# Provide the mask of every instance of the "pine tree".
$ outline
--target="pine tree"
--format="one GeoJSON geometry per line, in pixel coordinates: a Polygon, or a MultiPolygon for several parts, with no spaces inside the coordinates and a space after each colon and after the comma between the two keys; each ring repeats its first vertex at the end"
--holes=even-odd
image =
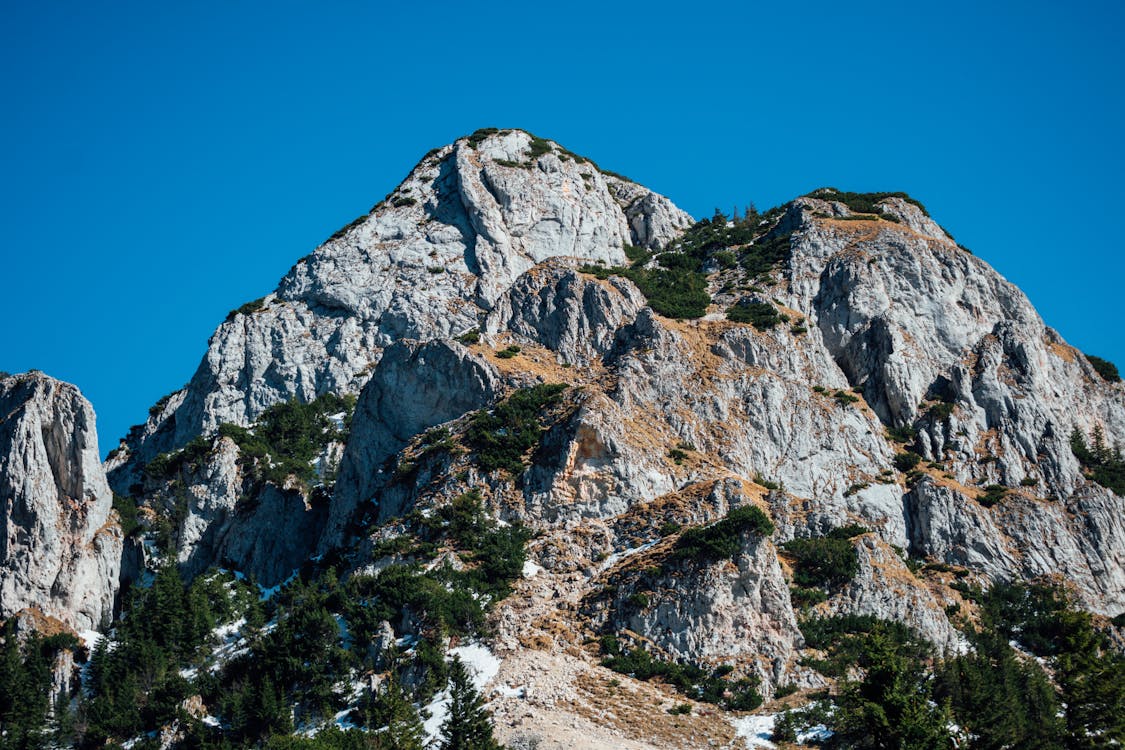
{"type": "Polygon", "coordinates": [[[847,683],[839,699],[837,711],[832,720],[834,735],[829,743],[831,747],[882,750],[949,750],[952,744],[948,729],[949,713],[947,709],[934,705],[931,699],[932,689],[921,662],[897,652],[895,644],[887,637],[875,633],[866,645],[868,663],[865,678],[860,682],[847,683]]]}
{"type": "Polygon", "coordinates": [[[416,709],[406,697],[394,672],[375,694],[365,717],[365,723],[369,729],[387,728],[381,736],[380,750],[424,750],[424,730],[416,709]]]}
{"type": "Polygon", "coordinates": [[[473,685],[468,670],[456,655],[451,663],[449,682],[450,698],[449,713],[441,728],[441,750],[500,750],[501,746],[494,740],[491,716],[484,707],[484,701],[473,685]]]}

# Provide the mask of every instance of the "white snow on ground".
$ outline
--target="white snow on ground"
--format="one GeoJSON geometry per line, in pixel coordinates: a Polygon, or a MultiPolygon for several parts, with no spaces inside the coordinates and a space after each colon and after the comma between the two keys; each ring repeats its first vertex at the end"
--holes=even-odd
{"type": "MultiPolygon", "coordinates": [[[[465,665],[471,676],[474,687],[483,694],[483,687],[498,674],[501,661],[486,647],[480,644],[470,644],[449,650],[449,657],[458,656],[465,665]]],[[[434,696],[433,700],[423,709],[429,712],[430,716],[423,724],[427,746],[435,743],[448,712],[450,698],[448,690],[444,690],[434,696]]]]}
{"type": "Polygon", "coordinates": [[[340,413],[329,415],[327,417],[333,424],[336,430],[343,430],[346,412],[338,412],[340,413]]]}
{"type": "Polygon", "coordinates": [[[499,685],[494,688],[493,692],[503,698],[526,698],[526,686],[511,687],[507,685],[499,685]]]}
{"type": "Polygon", "coordinates": [[[599,571],[605,571],[617,564],[620,560],[644,551],[654,546],[660,540],[657,539],[634,548],[625,550],[619,553],[615,553],[607,557],[601,564],[599,571]]]}
{"type": "Polygon", "coordinates": [[[102,640],[104,636],[96,631],[90,630],[83,630],[78,632],[79,636],[91,653],[97,648],[98,643],[102,640]]]}
{"type": "Polygon", "coordinates": [[[449,656],[458,656],[468,669],[473,678],[474,687],[479,691],[483,691],[484,686],[498,674],[501,662],[487,647],[479,644],[471,644],[449,650],[449,656]]]}
{"type": "Polygon", "coordinates": [[[528,578],[533,577],[544,570],[542,567],[531,561],[528,560],[523,563],[522,573],[523,577],[528,578]]]}
{"type": "Polygon", "coordinates": [[[830,738],[833,734],[824,724],[816,725],[797,735],[797,741],[799,744],[818,743],[825,741],[830,738]]]}
{"type": "Polygon", "coordinates": [[[750,715],[731,720],[737,736],[745,739],[748,747],[752,748],[757,747],[772,748],[777,747],[770,741],[777,716],[776,714],[763,714],[759,715],[750,715]]]}
{"type": "Polygon", "coordinates": [[[260,601],[268,601],[286,585],[292,581],[297,576],[298,572],[295,570],[290,576],[280,583],[272,587],[263,587],[259,585],[260,595],[260,601]]]}
{"type": "MultiPolygon", "coordinates": [[[[731,721],[737,736],[743,738],[748,748],[775,748],[776,746],[770,739],[772,735],[778,714],[761,714],[745,716],[731,721]]],[[[797,744],[821,743],[831,737],[833,733],[823,723],[811,727],[797,734],[797,744]]]]}

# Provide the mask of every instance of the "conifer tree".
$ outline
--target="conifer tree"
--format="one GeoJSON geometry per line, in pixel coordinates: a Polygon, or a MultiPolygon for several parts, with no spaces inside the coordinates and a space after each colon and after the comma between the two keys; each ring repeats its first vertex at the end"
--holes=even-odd
{"type": "Polygon", "coordinates": [[[366,723],[369,729],[387,728],[381,734],[380,750],[424,750],[424,730],[417,711],[405,695],[397,678],[392,671],[390,678],[376,691],[366,715],[366,723]]]}
{"type": "Polygon", "coordinates": [[[952,744],[948,729],[949,719],[948,709],[936,706],[931,699],[932,689],[921,662],[897,652],[894,643],[883,635],[873,634],[866,646],[868,662],[865,679],[847,684],[841,696],[832,722],[835,733],[828,746],[835,748],[852,748],[877,750],[950,750],[952,744]]]}
{"type": "Polygon", "coordinates": [[[455,656],[450,667],[449,677],[450,702],[448,715],[441,728],[441,750],[502,750],[500,746],[493,737],[493,726],[490,714],[485,708],[483,699],[473,685],[469,672],[459,657],[455,656]]]}

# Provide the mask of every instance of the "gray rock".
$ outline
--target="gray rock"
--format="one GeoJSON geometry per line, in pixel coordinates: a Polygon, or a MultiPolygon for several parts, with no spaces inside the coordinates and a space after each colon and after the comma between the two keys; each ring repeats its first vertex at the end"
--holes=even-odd
{"type": "Polygon", "coordinates": [[[59,620],[74,629],[96,629],[106,624],[112,615],[122,548],[122,533],[112,508],[112,496],[100,462],[93,409],[75,387],[48,377],[39,371],[0,379],[0,516],[5,524],[0,540],[0,618],[6,618],[28,608],[59,620]]]}
{"type": "Polygon", "coordinates": [[[532,163],[528,160],[529,134],[510,129],[478,141],[462,139],[425,157],[391,196],[298,263],[256,307],[233,313],[216,331],[193,379],[126,441],[125,450],[109,465],[114,486],[123,492],[139,479],[139,468],[156,454],[182,445],[196,435],[213,431],[222,421],[246,425],[271,404],[291,398],[309,400],[324,392],[359,393],[384,347],[400,339],[426,340],[460,333],[472,327],[519,275],[550,257],[569,256],[612,265],[624,262],[624,243],[660,247],[691,220],[666,199],[627,181],[603,176],[591,163],[577,160],[556,145],[532,163]]]}

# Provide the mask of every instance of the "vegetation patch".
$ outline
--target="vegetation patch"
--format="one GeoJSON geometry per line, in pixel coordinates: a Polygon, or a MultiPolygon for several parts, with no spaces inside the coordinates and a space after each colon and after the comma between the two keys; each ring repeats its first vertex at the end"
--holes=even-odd
{"type": "Polygon", "coordinates": [[[895,455],[894,464],[899,471],[907,472],[915,469],[923,458],[919,454],[909,451],[895,455]]]}
{"type": "Polygon", "coordinates": [[[721,520],[708,526],[692,527],[683,532],[678,539],[668,561],[673,562],[692,560],[705,564],[734,557],[741,549],[744,535],[748,534],[762,537],[769,536],[776,529],[766,513],[755,505],[746,505],[732,510],[721,520]]]}
{"type": "Polygon", "coordinates": [[[1120,382],[1122,379],[1116,365],[1112,362],[1096,356],[1085,354],[1086,358],[1103,380],[1112,383],[1120,382]]]}
{"type": "Polygon", "coordinates": [[[888,198],[899,198],[918,207],[928,217],[929,213],[922,203],[903,192],[877,192],[861,193],[841,191],[830,187],[814,190],[806,196],[823,200],[840,202],[847,206],[851,212],[866,214],[874,214],[882,218],[890,218],[897,221],[897,217],[891,217],[885,213],[879,203],[888,198]]]}
{"type": "Polygon", "coordinates": [[[1119,445],[1111,449],[1107,444],[1102,428],[1099,424],[1094,429],[1089,443],[1077,426],[1072,432],[1070,440],[1072,451],[1080,463],[1086,477],[1121,496],[1125,496],[1125,465],[1119,445]]]}
{"type": "Polygon", "coordinates": [[[487,138],[500,132],[498,128],[490,127],[486,128],[482,128],[475,131],[466,138],[472,147],[476,147],[487,138]]]}
{"type": "Polygon", "coordinates": [[[1007,487],[997,484],[991,484],[984,488],[984,493],[977,498],[977,502],[987,508],[991,508],[1002,500],[1010,491],[1007,487]]]}
{"type": "Polygon", "coordinates": [[[789,235],[771,235],[767,224],[779,218],[783,212],[781,208],[772,210],[763,216],[752,210],[742,219],[731,221],[719,210],[712,219],[697,222],[663,252],[655,256],[656,266],[648,265],[648,254],[635,252],[629,256],[634,264],[631,268],[585,265],[580,270],[603,279],[611,275],[625,276],[636,284],[654,311],[664,316],[679,319],[702,318],[711,302],[704,267],[713,260],[724,268],[733,257],[752,275],[766,274],[789,256],[789,235]]]}
{"type": "Polygon", "coordinates": [[[775,307],[771,303],[743,300],[728,308],[727,319],[733,322],[749,324],[761,331],[767,330],[781,322],[781,317],[775,307]]]}
{"type": "Polygon", "coordinates": [[[456,337],[456,341],[466,346],[470,346],[479,343],[480,339],[480,332],[478,328],[474,328],[456,337]]]}
{"type": "Polygon", "coordinates": [[[228,313],[226,320],[231,320],[237,315],[249,315],[265,309],[265,298],[263,297],[246,303],[228,313]]]}
{"type": "Polygon", "coordinates": [[[491,410],[481,410],[473,416],[466,434],[466,442],[476,453],[476,460],[485,472],[503,470],[514,476],[522,474],[527,465],[525,461],[527,452],[538,446],[544,431],[544,412],[561,401],[561,397],[567,386],[563,384],[542,384],[519,390],[498,404],[491,410]]]}
{"type": "Polygon", "coordinates": [[[851,581],[859,571],[858,555],[849,538],[866,531],[863,527],[852,526],[835,529],[826,536],[794,539],[781,546],[795,559],[794,581],[798,586],[831,589],[840,587],[851,581]]]}
{"type": "Polygon", "coordinates": [[[602,661],[602,665],[620,673],[630,675],[639,680],[659,679],[695,700],[719,705],[729,710],[750,711],[761,705],[762,698],[758,690],[759,682],[756,678],[728,679],[734,668],[725,665],[710,671],[695,665],[662,660],[652,656],[647,650],[639,646],[624,651],[614,636],[604,636],[601,641],[606,656],[602,661]]]}

